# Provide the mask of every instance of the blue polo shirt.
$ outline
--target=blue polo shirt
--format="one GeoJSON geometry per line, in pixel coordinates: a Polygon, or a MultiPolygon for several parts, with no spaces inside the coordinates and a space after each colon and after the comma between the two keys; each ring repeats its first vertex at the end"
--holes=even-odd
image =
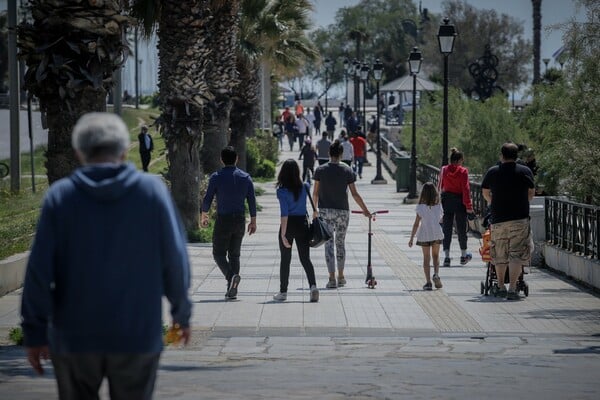
{"type": "Polygon", "coordinates": [[[254,188],[252,180],[249,174],[234,166],[226,166],[211,175],[206,193],[202,203],[202,212],[208,212],[214,197],[217,196],[217,213],[220,215],[244,215],[244,202],[247,201],[250,214],[251,217],[256,217],[256,202],[254,188]]]}

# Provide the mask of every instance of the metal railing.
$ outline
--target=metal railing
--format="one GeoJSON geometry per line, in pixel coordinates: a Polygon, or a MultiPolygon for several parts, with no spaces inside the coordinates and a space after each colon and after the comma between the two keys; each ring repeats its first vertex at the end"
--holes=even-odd
{"type": "Polygon", "coordinates": [[[548,242],[565,250],[580,254],[591,258],[597,260],[599,259],[600,223],[600,207],[584,204],[577,203],[570,201],[553,197],[545,197],[545,216],[546,238],[548,242]]]}

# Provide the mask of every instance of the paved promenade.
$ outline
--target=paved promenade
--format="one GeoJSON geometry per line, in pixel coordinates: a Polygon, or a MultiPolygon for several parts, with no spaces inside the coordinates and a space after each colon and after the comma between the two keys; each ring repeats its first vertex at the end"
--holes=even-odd
{"type": "MultiPolygon", "coordinates": [[[[414,206],[401,204],[406,193],[395,193],[395,183],[387,174],[388,185],[369,184],[375,173],[375,167],[367,167],[357,186],[370,210],[388,209],[391,213],[378,217],[373,224],[373,266],[378,285],[373,291],[364,285],[367,261],[367,218],[352,214],[347,238],[346,287],[328,290],[323,247],[310,250],[320,290],[319,303],[310,303],[307,282],[294,249],[287,303],[271,301],[279,287],[278,206],[273,183],[257,184],[266,191],[257,200],[263,210],[258,214],[258,233],[243,240],[240,292],[236,301],[224,301],[225,281],[212,259],[210,244],[191,244],[189,250],[193,267],[193,342],[185,349],[166,349],[161,364],[156,392],[157,399],[477,399],[490,398],[561,399],[596,399],[600,390],[600,298],[542,269],[528,268],[529,297],[514,303],[480,295],[480,283],[486,273],[477,251],[480,242],[470,237],[468,246],[475,256],[467,266],[459,266],[458,242],[453,238],[453,267],[440,269],[444,289],[424,292],[420,247],[408,248],[407,242],[414,217],[414,206]]],[[[24,358],[22,349],[7,345],[0,347],[0,399],[51,399],[57,397],[50,366],[47,377],[34,377],[24,358]]],[[[0,331],[4,345],[9,327],[17,326],[20,291],[0,298],[0,331]]],[[[280,159],[297,158],[297,153],[283,152],[280,159]]]]}

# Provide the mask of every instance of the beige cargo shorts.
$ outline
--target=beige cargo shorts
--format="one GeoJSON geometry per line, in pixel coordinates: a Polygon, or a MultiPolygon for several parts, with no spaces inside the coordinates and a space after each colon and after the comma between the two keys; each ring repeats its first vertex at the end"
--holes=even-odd
{"type": "Polygon", "coordinates": [[[494,265],[505,265],[511,262],[520,263],[523,265],[528,265],[531,254],[531,232],[528,218],[524,219],[504,222],[491,225],[491,239],[490,254],[494,265]]]}

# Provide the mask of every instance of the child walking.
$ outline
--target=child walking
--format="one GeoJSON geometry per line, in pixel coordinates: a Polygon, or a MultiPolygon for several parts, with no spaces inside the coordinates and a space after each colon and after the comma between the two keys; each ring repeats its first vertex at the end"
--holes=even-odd
{"type": "Polygon", "coordinates": [[[439,274],[439,254],[440,246],[444,238],[443,230],[440,224],[443,217],[443,210],[440,204],[438,193],[433,183],[427,182],[423,186],[418,204],[416,208],[416,215],[409,242],[409,247],[412,247],[415,234],[417,235],[417,245],[422,247],[423,257],[423,267],[426,280],[423,290],[432,290],[431,278],[436,288],[442,288],[442,283],[439,274]],[[430,277],[430,261],[433,258],[434,272],[433,278],[430,277]]]}

